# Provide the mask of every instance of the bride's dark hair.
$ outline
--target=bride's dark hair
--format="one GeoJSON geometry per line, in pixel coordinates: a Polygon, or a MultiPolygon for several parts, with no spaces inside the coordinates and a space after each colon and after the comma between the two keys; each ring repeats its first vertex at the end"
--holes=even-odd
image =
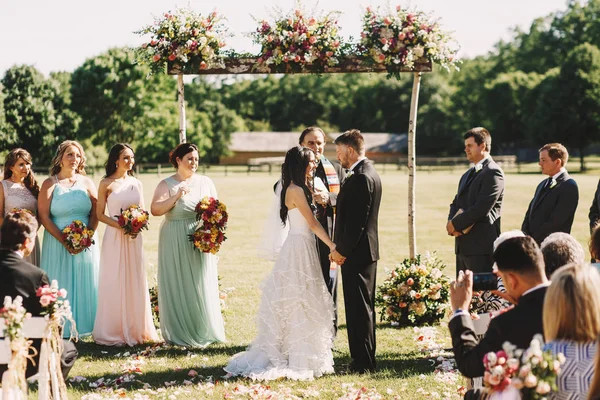
{"type": "Polygon", "coordinates": [[[306,170],[310,162],[310,155],[315,153],[311,149],[300,146],[295,146],[286,152],[285,160],[282,166],[282,177],[281,175],[282,186],[280,202],[280,217],[284,225],[286,224],[288,213],[288,209],[285,203],[285,199],[287,188],[293,183],[303,189],[308,203],[313,208],[312,196],[311,192],[306,183],[306,170]]]}

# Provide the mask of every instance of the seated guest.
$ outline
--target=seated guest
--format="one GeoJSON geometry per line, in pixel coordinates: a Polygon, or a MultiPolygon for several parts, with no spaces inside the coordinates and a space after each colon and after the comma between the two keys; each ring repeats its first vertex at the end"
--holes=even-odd
{"type": "Polygon", "coordinates": [[[590,239],[589,244],[589,249],[592,259],[592,265],[596,267],[596,268],[600,268],[600,223],[597,223],[592,230],[590,239]]]}
{"type": "Polygon", "coordinates": [[[497,266],[498,274],[502,279],[508,296],[512,299],[516,306],[492,319],[485,335],[480,341],[477,340],[468,310],[472,296],[473,273],[468,270],[450,284],[450,297],[453,313],[449,325],[456,362],[461,373],[470,378],[484,376],[483,358],[486,353],[499,351],[506,340],[521,348],[527,348],[535,334],[543,333],[542,312],[544,298],[548,284],[544,270],[543,256],[534,239],[530,237],[513,237],[499,244],[492,256],[497,266]]]}
{"type": "Polygon", "coordinates": [[[574,263],[579,264],[585,262],[585,255],[584,250],[580,243],[570,234],[562,232],[554,232],[544,239],[540,246],[544,259],[546,275],[549,279],[554,271],[565,265],[574,263]]]}
{"type": "Polygon", "coordinates": [[[547,291],[544,303],[543,314],[543,321],[545,337],[547,342],[546,349],[550,349],[555,354],[562,353],[566,358],[565,364],[561,365],[561,371],[557,378],[558,392],[554,392],[558,398],[583,398],[588,391],[594,368],[594,357],[597,346],[596,342],[600,332],[600,273],[594,268],[584,263],[566,265],[555,271],[551,278],[552,282],[547,291]]]}
{"type": "MultiPolygon", "coordinates": [[[[39,316],[42,310],[40,302],[36,294],[38,288],[49,283],[46,273],[38,267],[24,260],[34,249],[38,223],[34,216],[26,212],[16,212],[6,215],[0,229],[0,300],[9,295],[13,299],[17,296],[21,296],[26,310],[34,316],[39,316]]],[[[63,350],[61,362],[63,377],[66,378],[76,359],[78,354],[74,344],[69,341],[63,340],[63,350]]],[[[38,354],[33,358],[35,365],[29,359],[25,376],[29,377],[37,373],[37,369],[41,340],[33,340],[33,346],[38,350],[38,354]]],[[[0,376],[6,369],[7,365],[0,365],[0,376]]]]}

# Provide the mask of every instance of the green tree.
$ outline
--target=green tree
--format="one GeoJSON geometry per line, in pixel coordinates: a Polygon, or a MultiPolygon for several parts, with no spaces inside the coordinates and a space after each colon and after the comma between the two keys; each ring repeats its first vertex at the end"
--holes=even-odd
{"type": "Polygon", "coordinates": [[[48,163],[53,155],[56,144],[68,138],[77,138],[76,132],[79,120],[76,114],[69,109],[69,100],[61,90],[58,83],[52,79],[45,79],[43,75],[32,66],[14,66],[6,71],[2,81],[4,96],[3,104],[6,123],[2,133],[1,151],[16,147],[28,148],[38,165],[48,163]]]}

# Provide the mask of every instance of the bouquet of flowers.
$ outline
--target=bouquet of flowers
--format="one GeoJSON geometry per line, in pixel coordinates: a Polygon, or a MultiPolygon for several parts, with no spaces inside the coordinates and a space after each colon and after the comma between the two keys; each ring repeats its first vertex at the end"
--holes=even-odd
{"type": "Polygon", "coordinates": [[[442,319],[446,314],[448,308],[449,292],[449,279],[442,272],[445,266],[436,256],[428,253],[423,256],[418,255],[413,259],[408,258],[393,269],[387,279],[378,288],[376,296],[376,304],[381,307],[380,316],[382,321],[387,320],[394,325],[404,326],[415,325],[432,324],[442,319]]]}
{"type": "Polygon", "coordinates": [[[338,33],[339,29],[337,22],[338,12],[332,12],[324,16],[307,16],[301,9],[297,9],[285,16],[280,11],[274,22],[260,21],[256,31],[250,34],[254,43],[261,46],[260,56],[257,60],[256,70],[269,71],[273,65],[276,72],[301,72],[306,64],[314,65],[317,72],[323,72],[329,67],[339,64],[340,48],[340,37],[338,33]]]}
{"type": "Polygon", "coordinates": [[[221,65],[223,53],[221,48],[225,46],[225,37],[229,35],[224,22],[224,18],[214,11],[206,16],[195,12],[188,8],[180,8],[173,12],[167,12],[156,18],[154,23],[134,33],[142,35],[150,35],[150,41],[143,43],[137,50],[139,62],[150,64],[152,72],[163,72],[168,61],[176,61],[195,70],[208,68],[214,65],[221,65]]]}
{"type": "Polygon", "coordinates": [[[21,296],[16,296],[14,300],[9,296],[4,297],[3,308],[0,309],[0,318],[4,318],[5,322],[5,326],[4,337],[8,338],[11,342],[23,336],[22,335],[23,324],[26,319],[31,318],[31,314],[26,311],[22,304],[23,300],[21,296]]]}
{"type": "Polygon", "coordinates": [[[507,342],[503,343],[503,350],[495,353],[491,352],[486,354],[483,359],[485,370],[483,381],[488,393],[493,395],[489,398],[494,400],[494,393],[499,394],[505,392],[515,392],[524,400],[547,400],[551,392],[557,390],[556,379],[560,371],[561,365],[566,361],[563,354],[553,355],[551,351],[542,351],[543,337],[537,334],[531,342],[530,347],[524,351],[507,342]]]}
{"type": "Polygon", "coordinates": [[[363,16],[363,23],[359,53],[362,59],[368,63],[385,65],[389,74],[398,77],[401,67],[413,68],[416,61],[434,62],[449,70],[451,66],[456,68],[458,46],[447,32],[442,31],[437,21],[432,20],[429,15],[421,11],[405,9],[397,5],[395,12],[389,9],[382,13],[379,8],[375,9],[367,7],[363,16]]]}
{"type": "Polygon", "coordinates": [[[126,235],[130,235],[132,237],[136,237],[143,229],[147,230],[149,223],[149,215],[148,211],[144,210],[138,205],[132,205],[125,209],[121,209],[121,214],[114,216],[118,218],[118,223],[126,235]]]}
{"type": "Polygon", "coordinates": [[[48,315],[50,319],[56,316],[60,317],[64,315],[66,316],[71,315],[70,305],[68,300],[66,300],[67,292],[64,288],[59,289],[58,286],[57,280],[52,280],[51,285],[45,285],[39,288],[36,292],[36,296],[40,298],[40,303],[42,306],[42,310],[41,315],[48,315]]]}
{"type": "Polygon", "coordinates": [[[561,366],[565,361],[565,356],[561,353],[554,356],[550,350],[542,351],[543,337],[540,335],[536,335],[531,342],[530,347],[522,354],[521,363],[521,367],[519,371],[519,376],[513,380],[513,384],[516,388],[521,390],[522,395],[522,399],[541,400],[546,400],[551,392],[557,390],[556,378],[560,372],[561,366]]]}
{"type": "Polygon", "coordinates": [[[225,204],[212,197],[204,197],[197,205],[195,209],[196,213],[196,218],[198,225],[194,232],[188,236],[190,243],[191,241],[196,249],[206,253],[216,254],[220,249],[222,242],[226,240],[225,232],[228,219],[228,214],[225,204]]]}
{"type": "Polygon", "coordinates": [[[23,208],[16,207],[11,210],[11,213],[27,213],[35,217],[36,215],[33,211],[25,208],[23,208]]]}
{"type": "Polygon", "coordinates": [[[79,252],[83,250],[87,250],[95,242],[93,238],[94,231],[90,229],[80,220],[74,220],[71,224],[67,225],[62,231],[62,237],[69,249],[74,252],[79,252]]]}

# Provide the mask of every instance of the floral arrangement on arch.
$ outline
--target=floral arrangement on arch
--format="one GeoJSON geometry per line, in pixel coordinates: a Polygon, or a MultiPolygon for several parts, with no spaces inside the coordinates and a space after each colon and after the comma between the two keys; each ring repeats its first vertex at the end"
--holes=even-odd
{"type": "Polygon", "coordinates": [[[397,6],[394,12],[390,9],[382,12],[380,8],[367,7],[362,19],[363,23],[359,48],[359,53],[362,59],[368,63],[384,65],[389,74],[399,78],[399,73],[402,67],[413,69],[416,61],[430,61],[440,65],[448,70],[451,66],[457,69],[457,56],[458,46],[448,32],[442,31],[437,21],[433,20],[429,15],[422,11],[407,9],[397,6]]]}
{"type": "Polygon", "coordinates": [[[557,390],[556,378],[560,372],[561,365],[566,361],[563,354],[553,355],[551,351],[542,351],[543,339],[542,335],[536,335],[532,340],[528,349],[522,350],[508,342],[503,343],[503,350],[487,353],[484,357],[483,361],[485,369],[483,381],[487,392],[491,394],[490,400],[493,400],[496,394],[503,397],[504,394],[512,393],[514,397],[526,400],[547,400],[552,392],[557,390]]]}
{"type": "Polygon", "coordinates": [[[250,34],[254,43],[262,46],[255,70],[269,72],[273,65],[276,72],[301,72],[307,64],[312,64],[314,72],[325,72],[327,68],[339,64],[341,38],[338,33],[340,29],[337,22],[338,12],[331,12],[323,16],[308,15],[298,6],[294,11],[284,15],[280,10],[276,10],[278,14],[274,22],[269,22],[264,19],[260,21],[256,31],[250,34]]]}
{"type": "Polygon", "coordinates": [[[376,304],[381,307],[380,316],[382,321],[390,321],[392,325],[403,326],[413,326],[437,323],[447,314],[449,297],[449,278],[443,274],[445,266],[437,256],[427,253],[423,256],[418,255],[413,259],[407,258],[394,268],[383,283],[378,287],[376,295],[376,304]]]}
{"type": "Polygon", "coordinates": [[[149,64],[153,73],[163,72],[167,63],[176,61],[186,66],[202,70],[222,63],[223,52],[222,48],[226,45],[225,38],[230,36],[223,17],[214,11],[205,16],[188,8],[179,8],[172,12],[167,12],[155,19],[154,23],[146,26],[135,33],[141,35],[150,35],[150,40],[144,43],[137,49],[138,53],[137,59],[141,63],[149,64]]]}

